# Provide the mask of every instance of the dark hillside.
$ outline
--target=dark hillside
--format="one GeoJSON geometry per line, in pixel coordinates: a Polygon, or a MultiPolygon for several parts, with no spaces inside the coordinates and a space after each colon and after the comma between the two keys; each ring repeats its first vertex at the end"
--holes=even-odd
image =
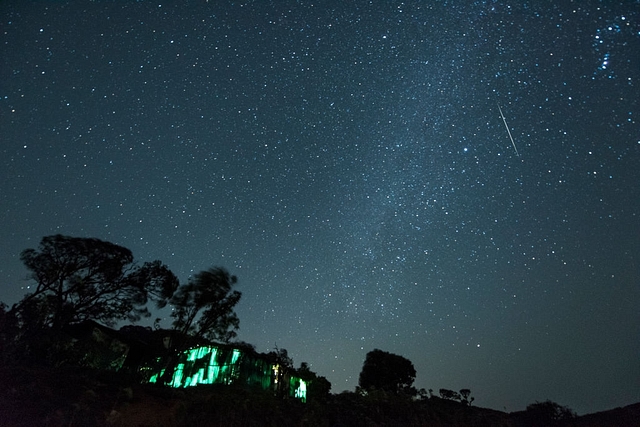
{"type": "Polygon", "coordinates": [[[271,393],[260,389],[219,385],[200,386],[183,389],[174,389],[148,384],[137,384],[134,378],[112,372],[108,373],[79,368],[49,369],[34,367],[0,368],[0,427],[29,426],[114,426],[118,427],[223,426],[312,426],[325,427],[342,426],[357,427],[361,426],[490,427],[556,426],[579,427],[619,427],[640,426],[640,403],[625,407],[555,422],[535,418],[535,414],[525,411],[510,414],[433,397],[429,399],[419,400],[383,392],[371,393],[365,396],[350,391],[331,396],[325,401],[303,403],[296,399],[278,398],[271,393]]]}
{"type": "Polygon", "coordinates": [[[589,414],[579,417],[572,426],[579,427],[636,427],[640,426],[640,403],[636,403],[628,406],[616,408],[611,410],[589,414]]]}

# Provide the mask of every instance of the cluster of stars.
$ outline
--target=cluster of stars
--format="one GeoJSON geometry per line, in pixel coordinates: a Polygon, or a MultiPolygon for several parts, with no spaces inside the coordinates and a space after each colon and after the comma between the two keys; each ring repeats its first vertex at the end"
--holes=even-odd
{"type": "Polygon", "coordinates": [[[640,39],[640,30],[637,22],[632,22],[638,19],[635,13],[631,19],[624,15],[615,17],[613,21],[604,27],[596,30],[593,42],[593,47],[596,53],[600,55],[600,61],[599,65],[594,73],[594,78],[600,75],[605,76],[610,79],[615,78],[617,75],[611,63],[615,51],[616,60],[620,62],[624,60],[623,55],[628,54],[627,50],[628,38],[635,38],[637,44],[640,39]]]}
{"type": "MultiPolygon", "coordinates": [[[[636,11],[585,5],[503,5],[491,0],[423,5],[419,2],[344,4],[329,8],[303,1],[284,4],[207,2],[191,9],[146,3],[70,5],[24,8],[1,5],[5,58],[0,74],[5,179],[2,184],[4,258],[0,259],[9,289],[23,278],[17,254],[43,236],[56,233],[97,237],[129,247],[140,260],[161,259],[183,280],[202,269],[221,264],[239,277],[243,298],[239,306],[240,338],[268,352],[275,342],[331,380],[335,391],[354,387],[366,351],[375,347],[409,356],[419,372],[419,387],[470,387],[483,405],[499,408],[555,398],[499,383],[503,368],[522,376],[523,387],[539,375],[550,382],[558,371],[528,372],[533,362],[555,360],[549,339],[576,354],[590,354],[588,372],[604,372],[597,363],[637,354],[628,344],[592,349],[583,339],[596,324],[595,340],[622,333],[602,304],[619,305],[622,320],[629,316],[638,245],[628,239],[637,223],[637,66],[634,47],[640,42],[636,11]],[[524,394],[531,399],[511,405],[508,400],[524,394]],[[624,291],[606,293],[605,286],[624,291]]],[[[619,378],[612,389],[634,389],[619,378]]],[[[574,386],[571,399],[584,399],[574,386]]]]}

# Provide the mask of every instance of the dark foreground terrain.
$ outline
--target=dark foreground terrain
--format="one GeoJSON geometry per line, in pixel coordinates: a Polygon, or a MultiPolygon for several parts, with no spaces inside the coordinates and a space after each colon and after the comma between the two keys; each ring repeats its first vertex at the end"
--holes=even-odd
{"type": "Polygon", "coordinates": [[[230,386],[209,386],[178,390],[144,384],[138,384],[129,377],[73,368],[54,370],[12,367],[0,369],[0,426],[191,426],[432,426],[502,426],[506,427],[547,426],[605,427],[610,426],[640,426],[640,404],[564,420],[554,420],[544,414],[527,411],[508,413],[465,405],[437,398],[413,401],[409,398],[382,394],[363,396],[353,393],[330,395],[326,400],[304,403],[297,400],[279,398],[268,392],[230,386]]]}

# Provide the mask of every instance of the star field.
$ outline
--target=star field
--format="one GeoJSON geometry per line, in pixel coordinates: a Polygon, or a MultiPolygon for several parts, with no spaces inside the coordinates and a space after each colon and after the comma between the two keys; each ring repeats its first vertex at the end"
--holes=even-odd
{"type": "MultiPolygon", "coordinates": [[[[640,325],[637,308],[640,298],[640,126],[639,122],[640,16],[638,1],[529,3],[487,1],[399,2],[189,2],[188,6],[148,1],[119,3],[73,1],[26,4],[8,1],[0,4],[0,117],[1,207],[0,300],[14,304],[27,290],[26,272],[19,260],[19,251],[37,245],[41,237],[57,233],[108,240],[131,249],[139,261],[163,260],[183,282],[196,271],[223,265],[239,278],[239,338],[266,352],[276,345],[333,382],[332,392],[354,389],[367,351],[378,348],[408,357],[417,368],[417,388],[471,388],[476,405],[514,411],[548,398],[584,414],[640,401],[640,325]]],[[[158,313],[169,327],[168,311],[158,313]]]]}

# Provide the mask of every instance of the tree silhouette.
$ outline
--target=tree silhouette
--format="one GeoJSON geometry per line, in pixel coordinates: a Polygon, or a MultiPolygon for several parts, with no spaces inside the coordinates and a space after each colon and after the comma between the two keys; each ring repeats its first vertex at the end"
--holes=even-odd
{"type": "Polygon", "coordinates": [[[538,402],[528,405],[525,412],[529,417],[538,421],[539,422],[545,422],[552,425],[555,422],[572,419],[576,417],[576,415],[574,411],[568,407],[560,405],[550,400],[547,400],[543,402],[538,402]]]}
{"type": "Polygon", "coordinates": [[[266,358],[273,366],[273,371],[276,394],[283,397],[289,394],[289,383],[286,378],[296,369],[293,368],[294,364],[293,359],[288,355],[288,351],[283,348],[279,348],[276,343],[275,349],[265,354],[266,358]]]}
{"type": "Polygon", "coordinates": [[[41,326],[59,330],[69,324],[91,319],[112,325],[117,321],[127,319],[133,322],[149,315],[146,305],[152,299],[160,306],[164,305],[178,286],[178,279],[159,260],[136,267],[131,250],[112,243],[93,238],[78,238],[59,235],[42,237],[38,249],[27,249],[22,252],[20,258],[31,273],[31,277],[36,283],[35,289],[11,309],[25,320],[27,313],[37,312],[37,323],[41,326]]]}
{"type": "Polygon", "coordinates": [[[318,375],[310,369],[309,364],[305,362],[302,362],[297,372],[300,378],[307,383],[307,401],[312,402],[325,402],[329,396],[331,388],[331,383],[324,377],[318,375]]]}
{"type": "Polygon", "coordinates": [[[228,271],[222,268],[210,268],[195,275],[187,284],[180,287],[170,301],[175,311],[171,314],[174,319],[173,326],[182,336],[188,336],[195,340],[203,338],[212,341],[220,341],[227,342],[237,335],[235,331],[239,328],[239,320],[233,309],[241,297],[241,293],[231,289],[237,282],[236,276],[230,275],[228,271]]]}
{"type": "Polygon", "coordinates": [[[441,388],[440,390],[439,388],[439,393],[442,399],[461,401],[461,396],[459,393],[452,390],[441,388]]]}
{"type": "Polygon", "coordinates": [[[469,389],[460,389],[459,393],[461,397],[461,402],[469,406],[471,405],[471,403],[475,400],[472,396],[470,399],[471,390],[469,389]]]}
{"type": "Polygon", "coordinates": [[[377,349],[367,353],[359,379],[359,386],[363,389],[367,390],[372,389],[382,390],[396,394],[403,393],[411,394],[412,390],[412,385],[415,379],[416,373],[415,369],[411,361],[401,356],[377,349]]]}
{"type": "Polygon", "coordinates": [[[241,293],[231,289],[237,282],[236,276],[231,276],[225,268],[215,267],[200,272],[190,279],[187,284],[180,286],[171,299],[170,303],[175,311],[170,315],[174,318],[171,342],[171,352],[166,360],[164,372],[161,378],[163,383],[169,383],[173,376],[180,354],[193,345],[207,341],[220,341],[227,342],[237,335],[235,331],[239,328],[239,320],[233,309],[241,297],[241,293]]]}

